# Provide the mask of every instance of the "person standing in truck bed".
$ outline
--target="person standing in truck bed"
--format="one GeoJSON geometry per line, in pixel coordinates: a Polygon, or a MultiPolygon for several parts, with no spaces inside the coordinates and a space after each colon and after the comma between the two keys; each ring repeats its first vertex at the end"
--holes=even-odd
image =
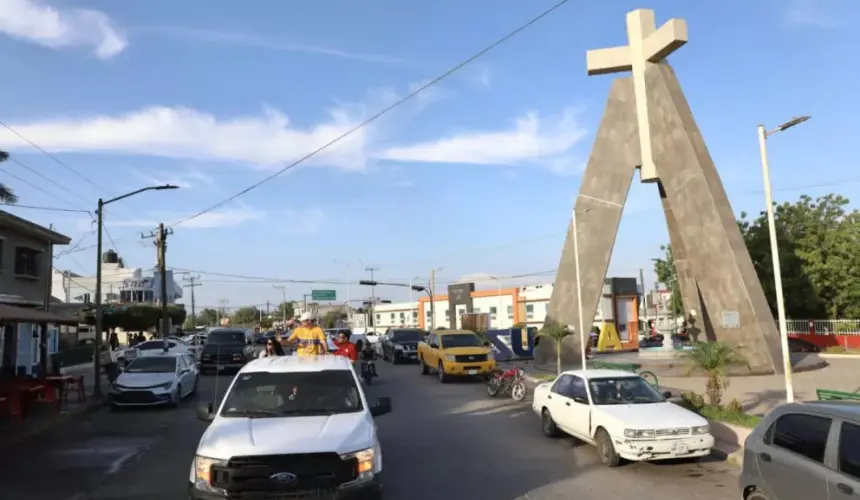
{"type": "Polygon", "coordinates": [[[289,344],[296,343],[296,354],[299,356],[311,356],[328,354],[328,344],[324,332],[319,326],[313,325],[310,313],[303,313],[301,319],[302,325],[294,330],[287,340],[289,344]]]}

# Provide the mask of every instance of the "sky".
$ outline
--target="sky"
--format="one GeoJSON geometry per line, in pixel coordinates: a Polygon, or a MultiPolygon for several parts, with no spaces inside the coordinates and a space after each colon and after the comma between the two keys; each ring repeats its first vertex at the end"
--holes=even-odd
{"type": "MultiPolygon", "coordinates": [[[[0,0],[0,147],[13,155],[0,169],[0,181],[18,194],[20,207],[3,209],[54,228],[73,240],[55,256],[56,268],[92,276],[97,261],[93,216],[97,201],[166,182],[181,189],[145,192],[107,206],[105,248],[115,248],[128,266],[149,269],[156,263],[152,240],[141,239],[161,222],[175,227],[168,239],[167,266],[201,277],[196,293],[198,309],[227,300],[231,307],[281,301],[275,280],[317,281],[321,283],[284,283],[287,298],[299,300],[313,289],[335,289],[339,300],[369,298],[369,288],[345,283],[369,278],[368,266],[380,282],[425,281],[433,268],[439,285],[477,276],[479,289],[498,286],[489,276],[501,277],[505,286],[552,282],[575,198],[614,75],[586,76],[585,51],[626,44],[625,12],[642,7],[655,9],[658,25],[675,16],[687,20],[690,42],[670,57],[736,212],[759,213],[764,207],[756,125],[772,127],[802,114],[813,119],[768,141],[775,201],[836,192],[860,201],[859,144],[854,138],[860,59],[852,29],[860,20],[860,3],[855,0],[812,0],[599,2],[574,0],[295,168],[275,174],[450,70],[553,5],[558,0],[277,1],[169,0],[0,0]]],[[[646,287],[653,287],[652,261],[669,238],[655,186],[633,181],[608,274],[634,277],[644,268],[646,287]]],[[[395,301],[408,299],[406,288],[378,287],[376,295],[395,301]]]]}

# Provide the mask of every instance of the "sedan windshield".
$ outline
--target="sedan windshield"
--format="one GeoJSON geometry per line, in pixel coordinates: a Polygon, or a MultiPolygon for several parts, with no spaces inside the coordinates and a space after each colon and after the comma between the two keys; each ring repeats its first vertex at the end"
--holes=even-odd
{"type": "Polygon", "coordinates": [[[245,332],[240,330],[224,330],[222,331],[212,331],[208,336],[206,342],[208,344],[245,344],[246,340],[245,332]]]}
{"type": "Polygon", "coordinates": [[[126,373],[173,373],[176,369],[176,358],[170,357],[147,356],[135,360],[128,364],[124,371],[126,373]]]}
{"type": "Polygon", "coordinates": [[[230,417],[303,416],[323,416],[361,411],[363,407],[362,400],[351,370],[324,370],[316,372],[256,372],[240,374],[226,397],[221,416],[230,417]]]}
{"type": "Polygon", "coordinates": [[[647,404],[665,402],[664,398],[650,385],[640,377],[632,376],[630,377],[608,378],[597,378],[589,380],[589,386],[595,405],[647,404]]]}
{"type": "Polygon", "coordinates": [[[419,342],[423,339],[424,335],[423,331],[417,330],[394,330],[391,335],[391,340],[394,342],[419,342]]]}
{"type": "Polygon", "coordinates": [[[477,335],[471,334],[453,334],[449,335],[441,335],[442,348],[471,347],[482,347],[483,343],[477,335]]]}

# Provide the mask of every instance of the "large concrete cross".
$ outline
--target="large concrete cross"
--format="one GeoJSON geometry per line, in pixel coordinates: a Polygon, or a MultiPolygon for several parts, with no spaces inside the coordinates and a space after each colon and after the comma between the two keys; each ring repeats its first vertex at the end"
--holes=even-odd
{"type": "Polygon", "coordinates": [[[628,46],[591,50],[586,54],[588,75],[597,75],[631,71],[633,78],[641,153],[640,177],[643,182],[653,182],[659,179],[652,156],[650,127],[649,122],[645,78],[645,72],[650,66],[663,60],[688,41],[686,21],[679,19],[671,19],[657,30],[654,11],[649,9],[638,9],[627,14],[626,18],[628,41],[628,46]]]}

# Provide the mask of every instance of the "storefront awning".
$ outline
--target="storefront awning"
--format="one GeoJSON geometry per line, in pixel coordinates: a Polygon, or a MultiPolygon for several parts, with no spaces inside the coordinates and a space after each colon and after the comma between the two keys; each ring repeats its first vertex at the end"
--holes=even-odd
{"type": "Polygon", "coordinates": [[[6,304],[0,304],[0,323],[13,322],[36,323],[45,323],[71,325],[78,325],[80,321],[74,317],[63,316],[56,314],[35,309],[14,306],[6,304]]]}

